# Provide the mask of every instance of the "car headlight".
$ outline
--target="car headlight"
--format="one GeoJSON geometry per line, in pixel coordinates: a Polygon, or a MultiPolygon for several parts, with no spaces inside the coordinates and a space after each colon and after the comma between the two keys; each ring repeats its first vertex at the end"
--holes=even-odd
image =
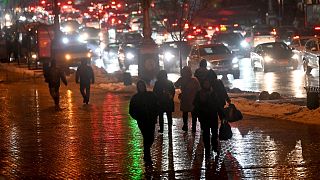
{"type": "Polygon", "coordinates": [[[88,52],[87,55],[88,58],[91,58],[92,57],[92,53],[90,52],[88,52]]]}
{"type": "Polygon", "coordinates": [[[66,54],[65,57],[66,60],[70,60],[71,59],[71,55],[70,54],[66,54]]]}
{"type": "Polygon", "coordinates": [[[36,54],[32,54],[31,57],[32,59],[36,59],[37,57],[37,55],[36,54]]]}
{"type": "Polygon", "coordinates": [[[245,48],[249,46],[248,42],[244,40],[243,41],[242,40],[240,44],[241,46],[241,47],[245,48]]]}
{"type": "Polygon", "coordinates": [[[235,56],[232,60],[232,63],[235,64],[239,62],[239,59],[236,57],[235,56]]]}
{"type": "Polygon", "coordinates": [[[274,59],[269,56],[265,56],[264,59],[266,62],[269,62],[274,61],[272,60],[274,59]]]}
{"type": "Polygon", "coordinates": [[[63,37],[62,40],[62,41],[64,44],[68,44],[69,43],[69,39],[67,37],[63,37]]]}
{"type": "Polygon", "coordinates": [[[165,60],[169,61],[173,59],[175,56],[176,55],[174,55],[170,52],[165,52],[164,56],[165,60]]]}
{"type": "Polygon", "coordinates": [[[133,53],[129,52],[127,53],[126,54],[126,58],[130,60],[134,58],[135,57],[133,53]]]}
{"type": "Polygon", "coordinates": [[[83,40],[87,40],[89,36],[88,33],[84,33],[80,35],[80,38],[83,40]]]}
{"type": "Polygon", "coordinates": [[[297,60],[299,59],[299,56],[296,54],[295,54],[290,58],[297,60]]]}
{"type": "Polygon", "coordinates": [[[292,44],[291,43],[290,41],[284,41],[284,43],[288,45],[288,46],[292,44]]]}
{"type": "Polygon", "coordinates": [[[228,47],[229,45],[227,43],[223,43],[223,45],[228,47]]]}

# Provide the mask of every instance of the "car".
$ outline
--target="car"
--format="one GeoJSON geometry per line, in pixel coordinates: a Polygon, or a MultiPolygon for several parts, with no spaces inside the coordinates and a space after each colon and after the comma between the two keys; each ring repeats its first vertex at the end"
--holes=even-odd
{"type": "Polygon", "coordinates": [[[298,65],[298,59],[297,55],[294,54],[291,49],[288,45],[282,42],[272,42],[270,43],[264,43],[259,45],[255,47],[253,51],[250,53],[251,65],[254,70],[255,71],[259,69],[260,69],[264,72],[268,72],[271,68],[282,67],[292,67],[293,69],[297,69],[298,65]]]}
{"type": "Polygon", "coordinates": [[[123,44],[119,46],[118,55],[118,59],[120,66],[121,70],[123,68],[125,68],[125,70],[128,70],[130,65],[134,65],[132,64],[138,65],[139,45],[141,44],[123,44]]]}
{"type": "Polygon", "coordinates": [[[287,44],[288,45],[290,45],[292,43],[293,39],[298,33],[298,32],[296,28],[292,26],[281,26],[277,28],[276,29],[276,41],[283,42],[287,44]]]}
{"type": "Polygon", "coordinates": [[[142,33],[136,32],[128,32],[124,33],[117,35],[117,41],[124,44],[128,44],[141,43],[143,39],[142,35],[140,34],[142,33]]]}
{"type": "Polygon", "coordinates": [[[199,62],[204,59],[208,62],[209,68],[213,69],[217,74],[222,75],[232,74],[234,78],[235,79],[239,79],[240,75],[239,64],[239,59],[234,55],[231,52],[225,45],[221,44],[207,44],[205,45],[194,45],[191,49],[190,53],[187,59],[188,66],[190,66],[193,72],[199,67],[199,62]]]}
{"type": "Polygon", "coordinates": [[[118,56],[118,52],[120,44],[118,43],[110,43],[105,47],[104,51],[105,55],[105,58],[112,61],[116,59],[117,61],[118,56]]]}
{"type": "Polygon", "coordinates": [[[205,44],[209,42],[210,42],[211,37],[208,34],[206,30],[206,29],[199,27],[193,27],[196,29],[193,29],[188,32],[187,31],[186,38],[187,42],[191,45],[200,44],[205,44]]]}
{"type": "Polygon", "coordinates": [[[313,70],[311,69],[319,68],[319,64],[320,48],[320,37],[315,37],[313,38],[308,40],[305,45],[305,49],[303,55],[303,66],[304,70],[308,75],[313,70]]]}
{"type": "Polygon", "coordinates": [[[57,66],[68,67],[76,67],[80,65],[82,59],[86,59],[91,62],[92,53],[87,47],[85,44],[75,44],[73,45],[61,45],[56,51],[55,58],[57,62],[57,66]]]}
{"type": "Polygon", "coordinates": [[[244,40],[243,36],[239,33],[229,32],[225,32],[227,33],[221,33],[215,34],[212,38],[212,43],[221,43],[228,47],[230,51],[237,56],[245,56],[249,50],[249,44],[244,40]]]}
{"type": "Polygon", "coordinates": [[[251,48],[255,48],[258,45],[263,43],[274,42],[276,41],[276,36],[275,38],[276,33],[275,29],[269,26],[261,25],[257,26],[253,26],[248,32],[246,32],[245,38],[246,42],[248,42],[251,48]]]}
{"type": "Polygon", "coordinates": [[[289,46],[292,49],[293,53],[297,54],[297,55],[299,58],[299,64],[302,64],[303,52],[304,54],[305,46],[306,42],[310,39],[314,38],[314,36],[294,36],[289,46]]]}
{"type": "Polygon", "coordinates": [[[182,42],[176,41],[169,41],[171,42],[166,42],[159,46],[159,59],[163,64],[164,70],[166,70],[168,72],[172,72],[178,69],[179,69],[180,65],[179,50],[180,47],[181,49],[181,54],[182,62],[182,66],[185,66],[186,64],[186,59],[190,51],[191,47],[186,41],[180,41],[182,42]]]}
{"type": "Polygon", "coordinates": [[[104,34],[98,29],[91,27],[85,27],[81,29],[79,35],[80,33],[79,41],[86,42],[100,42],[105,40],[104,34]]]}

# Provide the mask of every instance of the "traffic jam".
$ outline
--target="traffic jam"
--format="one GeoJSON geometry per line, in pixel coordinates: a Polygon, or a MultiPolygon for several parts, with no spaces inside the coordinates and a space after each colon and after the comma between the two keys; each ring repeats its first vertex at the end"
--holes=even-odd
{"type": "MultiPolygon", "coordinates": [[[[293,26],[275,26],[259,23],[249,23],[218,21],[207,21],[203,19],[196,21],[173,22],[169,17],[151,15],[150,22],[152,30],[152,38],[157,45],[160,68],[166,70],[174,81],[180,74],[180,69],[184,66],[190,66],[193,71],[198,67],[201,60],[206,59],[209,68],[213,69],[220,77],[228,79],[227,85],[249,91],[255,91],[265,89],[276,92],[282,86],[287,86],[283,82],[291,82],[290,96],[301,97],[305,93],[303,89],[306,77],[317,77],[319,69],[320,44],[320,26],[311,25],[304,28],[297,28],[293,26]]],[[[90,60],[91,64],[104,69],[107,73],[122,72],[129,72],[135,77],[138,73],[139,49],[143,40],[143,10],[140,3],[126,3],[122,1],[90,2],[85,5],[72,1],[62,1],[58,3],[60,16],[60,32],[56,54],[51,52],[51,46],[54,34],[52,1],[43,0],[35,3],[30,3],[27,7],[13,10],[14,13],[5,12],[1,22],[1,62],[12,62],[27,63],[29,68],[41,68],[50,58],[54,57],[60,65],[70,69],[78,66],[83,58],[90,60]]],[[[151,3],[151,9],[157,7],[158,3],[151,3]]],[[[309,83],[315,83],[317,78],[311,79],[309,83]]]]}

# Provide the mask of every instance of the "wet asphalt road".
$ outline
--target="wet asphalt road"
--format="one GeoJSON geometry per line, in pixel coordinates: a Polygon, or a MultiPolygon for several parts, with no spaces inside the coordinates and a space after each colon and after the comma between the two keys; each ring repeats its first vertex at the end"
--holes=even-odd
{"type": "Polygon", "coordinates": [[[56,112],[46,86],[42,79],[32,80],[22,79],[22,82],[0,82],[0,178],[11,179],[133,179],[258,179],[318,179],[320,174],[320,139],[320,126],[315,126],[249,116],[245,116],[243,121],[232,124],[233,138],[226,142],[221,142],[221,155],[216,158],[214,152],[210,161],[204,160],[204,151],[198,123],[197,133],[185,133],[181,130],[182,121],[180,112],[176,109],[173,129],[172,133],[168,133],[166,126],[163,134],[156,133],[156,138],[152,150],[152,156],[154,163],[152,167],[145,167],[143,162],[142,141],[140,132],[135,121],[128,116],[128,102],[131,94],[123,94],[107,93],[102,90],[93,88],[91,103],[87,105],[83,105],[77,86],[73,83],[61,88],[61,101],[62,111],[56,112]]]}

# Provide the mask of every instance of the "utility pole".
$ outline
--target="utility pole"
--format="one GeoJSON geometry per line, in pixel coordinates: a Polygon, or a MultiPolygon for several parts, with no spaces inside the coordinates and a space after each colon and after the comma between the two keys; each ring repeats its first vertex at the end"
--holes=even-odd
{"type": "Polygon", "coordinates": [[[155,78],[159,70],[159,64],[158,49],[156,44],[151,37],[152,33],[152,31],[150,23],[150,17],[149,12],[151,1],[152,0],[143,0],[143,39],[142,44],[140,48],[138,63],[138,74],[139,78],[144,80],[148,85],[155,78]]]}

